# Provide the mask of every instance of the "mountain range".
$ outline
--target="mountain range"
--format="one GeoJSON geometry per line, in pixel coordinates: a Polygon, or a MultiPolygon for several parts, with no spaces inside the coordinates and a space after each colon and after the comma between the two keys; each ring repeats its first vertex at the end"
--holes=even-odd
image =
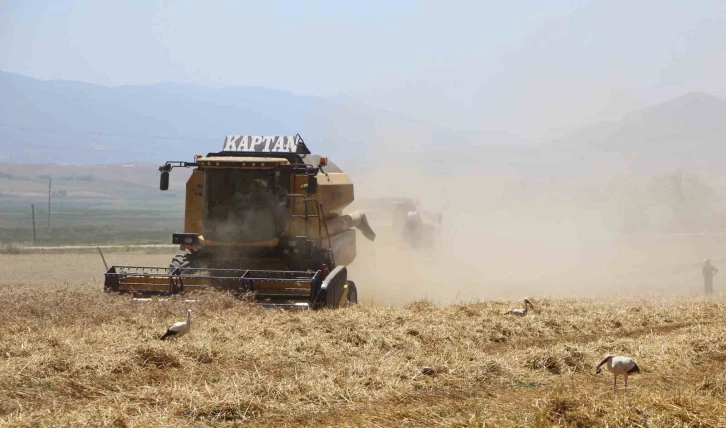
{"type": "Polygon", "coordinates": [[[108,87],[63,80],[46,81],[0,71],[0,163],[40,163],[85,164],[143,162],[154,163],[190,159],[194,154],[218,151],[226,134],[280,135],[300,133],[312,149],[354,169],[364,170],[367,163],[404,156],[412,163],[451,171],[451,161],[460,164],[462,169],[503,168],[540,173],[561,173],[563,165],[585,172],[598,165],[620,162],[635,168],[685,166],[689,168],[714,168],[725,151],[723,144],[726,138],[726,100],[704,93],[689,93],[663,103],[625,114],[620,120],[591,124],[552,141],[533,144],[506,134],[481,132],[462,132],[364,105],[348,97],[316,97],[257,87],[214,88],[174,83],[161,83],[152,85],[108,87]]]}
{"type": "Polygon", "coordinates": [[[43,81],[15,74],[0,72],[0,141],[7,149],[0,153],[0,162],[27,163],[88,163],[161,162],[171,159],[187,159],[198,153],[220,151],[225,134],[274,135],[287,135],[299,133],[314,152],[328,154],[333,159],[351,160],[380,155],[380,150],[405,152],[434,145],[443,138],[456,143],[463,138],[442,127],[365,106],[345,97],[329,98],[297,95],[282,91],[252,87],[212,88],[189,85],[164,83],[146,86],[106,87],[70,81],[43,81]]]}

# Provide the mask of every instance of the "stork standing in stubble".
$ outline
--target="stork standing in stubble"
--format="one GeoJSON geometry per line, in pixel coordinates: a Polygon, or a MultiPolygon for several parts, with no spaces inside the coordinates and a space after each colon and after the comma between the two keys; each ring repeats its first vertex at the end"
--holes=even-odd
{"type": "Polygon", "coordinates": [[[636,362],[631,357],[620,356],[606,355],[600,363],[596,367],[596,374],[598,374],[602,371],[601,366],[605,364],[607,369],[614,375],[614,392],[617,388],[617,378],[619,375],[623,375],[625,380],[625,386],[627,389],[627,382],[629,374],[639,373],[640,370],[636,362]]]}
{"type": "Polygon", "coordinates": [[[511,309],[505,314],[509,315],[522,316],[526,315],[528,311],[528,307],[532,307],[533,310],[534,308],[531,302],[526,298],[524,298],[524,308],[522,309],[511,309]]]}
{"type": "Polygon", "coordinates": [[[160,339],[163,340],[167,340],[170,338],[180,337],[186,334],[190,331],[191,317],[191,309],[187,309],[187,320],[184,322],[177,322],[171,325],[166,332],[160,339]]]}

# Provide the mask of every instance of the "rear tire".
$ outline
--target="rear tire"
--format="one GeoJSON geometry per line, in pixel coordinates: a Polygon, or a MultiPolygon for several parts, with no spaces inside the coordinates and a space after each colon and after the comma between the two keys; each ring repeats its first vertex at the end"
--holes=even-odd
{"type": "Polygon", "coordinates": [[[347,301],[348,305],[356,305],[358,304],[358,300],[357,289],[356,284],[352,281],[348,280],[347,282],[348,286],[348,290],[347,301]]]}

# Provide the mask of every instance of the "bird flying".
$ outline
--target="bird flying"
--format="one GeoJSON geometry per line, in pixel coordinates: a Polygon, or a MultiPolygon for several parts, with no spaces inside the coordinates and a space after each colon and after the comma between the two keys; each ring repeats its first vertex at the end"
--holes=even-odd
{"type": "Polygon", "coordinates": [[[190,331],[191,317],[191,309],[187,309],[187,320],[184,322],[177,322],[171,325],[166,332],[160,339],[163,340],[167,340],[170,338],[180,337],[186,334],[190,331]]]}
{"type": "Polygon", "coordinates": [[[602,371],[601,366],[606,365],[606,367],[614,376],[614,390],[617,390],[617,378],[619,375],[623,375],[625,380],[625,387],[627,387],[627,379],[630,374],[639,373],[640,370],[636,362],[631,357],[620,356],[606,355],[600,363],[596,367],[596,374],[598,374],[602,371]]]}
{"type": "Polygon", "coordinates": [[[528,306],[533,308],[534,310],[534,308],[531,302],[526,298],[524,298],[524,309],[511,309],[505,314],[511,315],[522,316],[526,315],[528,310],[528,306]]]}

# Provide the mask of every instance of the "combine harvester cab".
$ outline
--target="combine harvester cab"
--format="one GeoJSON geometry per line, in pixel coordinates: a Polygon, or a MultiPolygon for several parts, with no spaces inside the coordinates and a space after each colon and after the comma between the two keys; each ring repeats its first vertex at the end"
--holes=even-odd
{"type": "Polygon", "coordinates": [[[161,166],[160,190],[168,190],[170,171],[176,167],[194,168],[186,184],[185,217],[184,233],[173,233],[172,242],[186,252],[175,256],[168,267],[132,266],[112,266],[105,273],[105,291],[129,293],[140,297],[175,294],[211,287],[249,298],[267,306],[312,308],[335,307],[358,303],[356,284],[347,278],[347,267],[356,257],[356,228],[368,239],[375,240],[375,235],[363,212],[342,213],[354,200],[353,184],[347,174],[326,158],[311,154],[299,135],[291,136],[226,136],[222,152],[197,155],[194,162],[170,161],[161,166]]]}

